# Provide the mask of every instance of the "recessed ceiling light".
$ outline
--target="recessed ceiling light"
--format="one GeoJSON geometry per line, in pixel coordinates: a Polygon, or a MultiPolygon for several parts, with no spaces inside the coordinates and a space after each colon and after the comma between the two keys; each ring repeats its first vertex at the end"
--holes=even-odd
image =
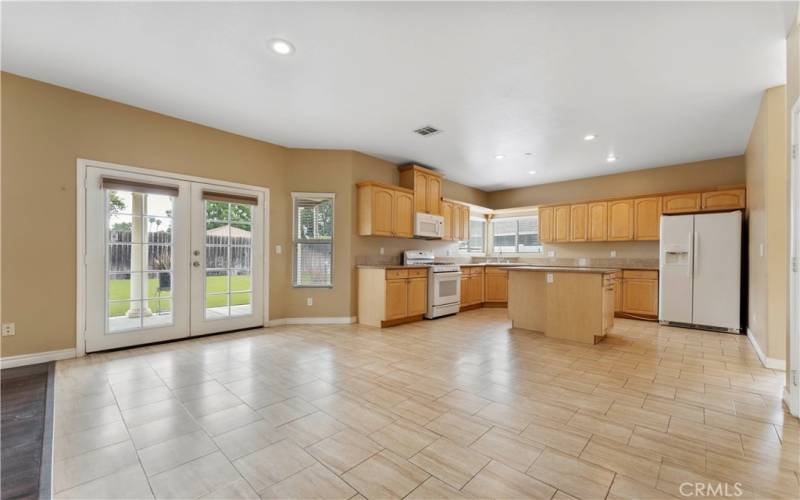
{"type": "Polygon", "coordinates": [[[534,170],[532,170],[528,172],[530,175],[535,175],[537,172],[534,170]]]}
{"type": "Polygon", "coordinates": [[[501,154],[497,154],[496,156],[495,154],[495,159],[496,159],[500,160],[505,158],[505,155],[501,154]]]}
{"type": "Polygon", "coordinates": [[[588,134],[584,136],[584,140],[587,141],[591,141],[595,140],[598,136],[595,134],[588,134]]]}
{"type": "Polygon", "coordinates": [[[609,154],[606,159],[607,162],[612,163],[616,161],[617,161],[618,158],[612,153],[609,153],[609,154]]]}
{"type": "Polygon", "coordinates": [[[272,51],[280,55],[289,55],[293,53],[295,49],[293,45],[289,41],[282,39],[273,39],[268,42],[268,44],[272,51]]]}

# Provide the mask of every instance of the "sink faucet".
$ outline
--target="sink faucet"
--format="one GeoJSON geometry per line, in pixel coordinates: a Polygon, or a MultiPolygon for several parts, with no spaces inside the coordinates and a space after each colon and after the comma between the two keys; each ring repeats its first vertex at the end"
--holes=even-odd
{"type": "Polygon", "coordinates": [[[500,250],[498,255],[495,256],[496,262],[497,263],[501,263],[502,261],[502,250],[500,250]]]}

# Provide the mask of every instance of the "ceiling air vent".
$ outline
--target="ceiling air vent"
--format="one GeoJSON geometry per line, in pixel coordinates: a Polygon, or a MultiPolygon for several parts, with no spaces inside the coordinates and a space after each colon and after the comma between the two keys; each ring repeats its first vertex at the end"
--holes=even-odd
{"type": "Polygon", "coordinates": [[[413,131],[415,132],[415,133],[423,137],[437,134],[441,132],[441,130],[436,128],[432,126],[424,126],[413,131]]]}

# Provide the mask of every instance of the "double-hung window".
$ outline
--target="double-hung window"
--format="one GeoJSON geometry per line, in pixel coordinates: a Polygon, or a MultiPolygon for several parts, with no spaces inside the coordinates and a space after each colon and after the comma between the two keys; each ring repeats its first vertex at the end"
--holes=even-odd
{"type": "Polygon", "coordinates": [[[334,215],[334,193],[292,193],[293,203],[293,243],[294,247],[293,270],[293,287],[332,287],[332,266],[334,215]]]}
{"type": "Polygon", "coordinates": [[[492,253],[537,253],[542,251],[542,247],[539,240],[538,225],[538,214],[525,216],[496,218],[492,220],[492,253]]]}

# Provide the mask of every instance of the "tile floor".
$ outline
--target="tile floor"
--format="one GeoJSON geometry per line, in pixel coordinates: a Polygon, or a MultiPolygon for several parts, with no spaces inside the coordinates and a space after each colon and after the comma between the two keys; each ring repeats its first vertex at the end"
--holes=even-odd
{"type": "Polygon", "coordinates": [[[58,498],[459,498],[672,498],[698,483],[742,493],[739,498],[797,498],[800,493],[800,424],[783,411],[780,400],[784,373],[762,368],[745,337],[672,328],[622,319],[603,343],[589,347],[550,339],[536,333],[510,329],[504,309],[480,309],[452,317],[381,330],[356,326],[287,326],[197,339],[70,360],[57,364],[54,487],[58,498]]]}

